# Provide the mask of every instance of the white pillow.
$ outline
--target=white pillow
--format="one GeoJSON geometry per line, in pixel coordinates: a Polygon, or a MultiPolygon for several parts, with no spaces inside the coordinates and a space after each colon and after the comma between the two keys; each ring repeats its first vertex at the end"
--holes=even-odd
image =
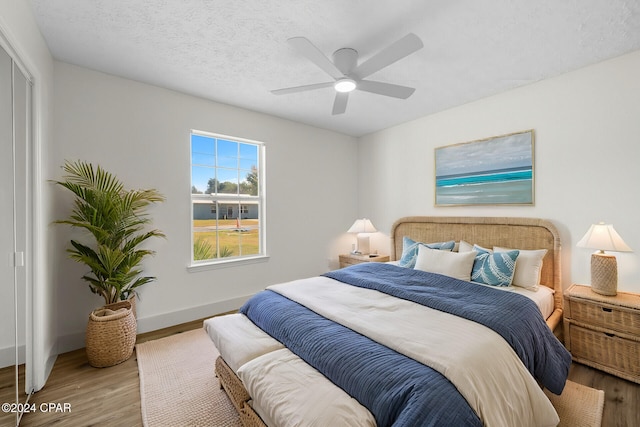
{"type": "Polygon", "coordinates": [[[473,244],[471,244],[461,239],[458,245],[458,252],[468,252],[473,251],[473,244]]]}
{"type": "MultiPolygon", "coordinates": [[[[539,287],[543,262],[543,259],[547,252],[546,248],[539,250],[519,250],[519,254],[516,265],[512,285],[522,287],[531,290],[536,291],[539,287]]],[[[494,252],[506,252],[514,249],[498,247],[494,247],[494,252]]]]}
{"type": "Polygon", "coordinates": [[[468,281],[470,280],[471,271],[476,255],[475,251],[459,253],[432,249],[424,246],[420,246],[418,252],[416,263],[414,268],[419,270],[446,275],[458,279],[468,281]]]}

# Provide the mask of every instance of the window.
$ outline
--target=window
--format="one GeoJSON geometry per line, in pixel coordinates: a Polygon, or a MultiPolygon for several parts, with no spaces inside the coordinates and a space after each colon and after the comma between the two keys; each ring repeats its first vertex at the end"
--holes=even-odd
{"type": "Polygon", "coordinates": [[[211,264],[265,256],[264,225],[264,143],[197,131],[191,131],[191,190],[192,212],[192,265],[211,264]]]}

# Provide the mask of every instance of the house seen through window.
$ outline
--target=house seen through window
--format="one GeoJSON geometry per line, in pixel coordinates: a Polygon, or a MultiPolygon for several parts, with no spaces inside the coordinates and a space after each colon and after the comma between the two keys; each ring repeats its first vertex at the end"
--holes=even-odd
{"type": "Polygon", "coordinates": [[[192,264],[221,262],[264,255],[264,183],[262,177],[264,161],[264,145],[258,142],[197,131],[191,131],[191,190],[192,212],[192,264]]]}

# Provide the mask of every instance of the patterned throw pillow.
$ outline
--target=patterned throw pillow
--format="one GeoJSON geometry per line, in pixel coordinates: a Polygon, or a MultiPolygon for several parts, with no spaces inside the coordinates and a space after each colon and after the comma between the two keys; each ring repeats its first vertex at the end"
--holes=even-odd
{"type": "Polygon", "coordinates": [[[540,283],[543,263],[543,259],[547,253],[547,249],[533,250],[512,249],[499,247],[493,247],[494,252],[506,252],[514,250],[519,250],[519,254],[513,280],[513,286],[519,286],[534,291],[538,291],[540,283]]]}
{"type": "Polygon", "coordinates": [[[401,258],[398,263],[398,266],[409,268],[414,268],[418,254],[418,249],[420,245],[433,249],[444,250],[451,251],[455,245],[455,241],[428,243],[417,242],[405,236],[403,239],[403,252],[401,258]]]}
{"type": "Polygon", "coordinates": [[[471,281],[484,284],[503,287],[510,286],[513,280],[515,269],[516,261],[519,254],[518,250],[502,252],[492,252],[474,244],[474,249],[477,253],[472,269],[471,277],[471,281]]]}

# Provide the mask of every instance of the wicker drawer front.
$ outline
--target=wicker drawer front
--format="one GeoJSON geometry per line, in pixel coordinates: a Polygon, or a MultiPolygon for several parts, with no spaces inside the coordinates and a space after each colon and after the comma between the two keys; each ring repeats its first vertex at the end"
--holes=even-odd
{"type": "Polygon", "coordinates": [[[633,311],[613,306],[602,306],[602,304],[596,304],[584,301],[570,300],[570,307],[571,319],[583,323],[597,325],[603,328],[616,330],[633,335],[640,335],[640,312],[636,310],[633,311]]]}
{"type": "Polygon", "coordinates": [[[575,358],[590,361],[612,368],[613,370],[623,372],[631,376],[640,377],[640,342],[629,340],[601,332],[589,330],[573,324],[569,324],[569,333],[572,353],[575,358]]]}
{"type": "Polygon", "coordinates": [[[344,257],[344,258],[341,257],[339,263],[340,261],[340,267],[343,268],[347,266],[358,264],[362,263],[360,262],[362,261],[358,261],[348,258],[344,257]]]}
{"type": "Polygon", "coordinates": [[[379,255],[375,256],[361,255],[339,255],[339,262],[340,268],[343,268],[352,265],[369,262],[388,262],[391,258],[387,255],[379,255]]]}

